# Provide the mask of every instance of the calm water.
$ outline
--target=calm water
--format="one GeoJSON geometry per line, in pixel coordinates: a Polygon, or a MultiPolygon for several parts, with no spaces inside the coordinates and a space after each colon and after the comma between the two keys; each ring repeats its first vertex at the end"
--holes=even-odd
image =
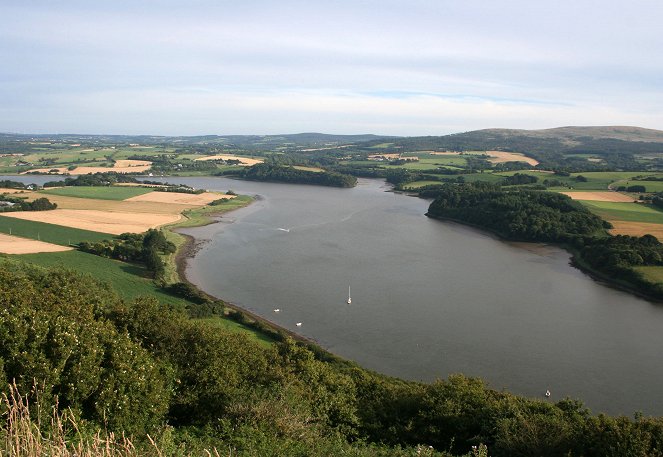
{"type": "Polygon", "coordinates": [[[594,412],[663,414],[663,365],[660,354],[663,347],[663,307],[601,285],[568,265],[569,255],[559,248],[506,243],[467,227],[426,218],[427,201],[389,192],[380,181],[362,180],[354,190],[248,182],[216,178],[168,178],[168,182],[181,182],[198,187],[258,195],[262,199],[248,207],[224,216],[220,223],[186,231],[202,241],[202,247],[188,265],[187,277],[206,291],[233,302],[284,327],[311,338],[330,351],[378,371],[403,378],[430,381],[457,372],[484,377],[492,387],[535,397],[550,389],[554,400],[567,396],[582,399],[594,412]],[[346,305],[348,285],[352,286],[352,305],[346,305]]]}

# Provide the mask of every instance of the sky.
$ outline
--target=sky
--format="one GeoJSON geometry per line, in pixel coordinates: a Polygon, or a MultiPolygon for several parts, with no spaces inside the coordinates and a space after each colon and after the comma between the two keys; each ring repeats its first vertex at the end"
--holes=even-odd
{"type": "Polygon", "coordinates": [[[663,130],[663,1],[659,0],[481,0],[310,0],[306,1],[214,0],[68,0],[64,1],[0,0],[0,132],[183,135],[216,134],[269,134],[315,132],[342,134],[441,135],[485,128],[548,128],[571,125],[631,125],[663,130]]]}

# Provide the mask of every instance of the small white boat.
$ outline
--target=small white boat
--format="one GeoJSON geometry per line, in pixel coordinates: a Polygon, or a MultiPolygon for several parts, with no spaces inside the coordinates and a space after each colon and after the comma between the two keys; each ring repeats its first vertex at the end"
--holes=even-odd
{"type": "Polygon", "coordinates": [[[350,285],[348,288],[348,296],[347,303],[350,304],[352,303],[351,295],[350,290],[350,285]]]}
{"type": "Polygon", "coordinates": [[[301,322],[297,322],[296,325],[297,327],[301,327],[302,325],[302,323],[301,322]]]}
{"type": "Polygon", "coordinates": [[[551,396],[551,392],[548,390],[546,390],[545,395],[546,398],[549,398],[551,396]]]}
{"type": "Polygon", "coordinates": [[[276,308],[278,309],[274,309],[273,312],[276,313],[280,312],[280,309],[276,308]]]}

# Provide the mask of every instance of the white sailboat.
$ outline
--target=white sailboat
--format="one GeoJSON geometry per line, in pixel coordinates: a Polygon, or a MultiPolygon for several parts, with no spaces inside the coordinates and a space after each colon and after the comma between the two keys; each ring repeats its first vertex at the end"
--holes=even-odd
{"type": "Polygon", "coordinates": [[[348,296],[347,303],[350,304],[352,303],[351,295],[350,290],[350,285],[348,288],[348,296]]]}

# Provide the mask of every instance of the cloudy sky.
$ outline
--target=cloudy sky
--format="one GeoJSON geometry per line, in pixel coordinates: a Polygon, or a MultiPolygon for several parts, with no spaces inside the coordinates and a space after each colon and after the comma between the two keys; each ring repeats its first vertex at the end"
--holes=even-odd
{"type": "Polygon", "coordinates": [[[632,125],[663,129],[663,0],[541,0],[310,0],[306,1],[214,0],[151,0],[63,1],[0,0],[0,131],[31,133],[91,133],[184,135],[207,134],[266,134],[308,132],[437,135],[490,127],[544,128],[568,125],[632,125]]]}

